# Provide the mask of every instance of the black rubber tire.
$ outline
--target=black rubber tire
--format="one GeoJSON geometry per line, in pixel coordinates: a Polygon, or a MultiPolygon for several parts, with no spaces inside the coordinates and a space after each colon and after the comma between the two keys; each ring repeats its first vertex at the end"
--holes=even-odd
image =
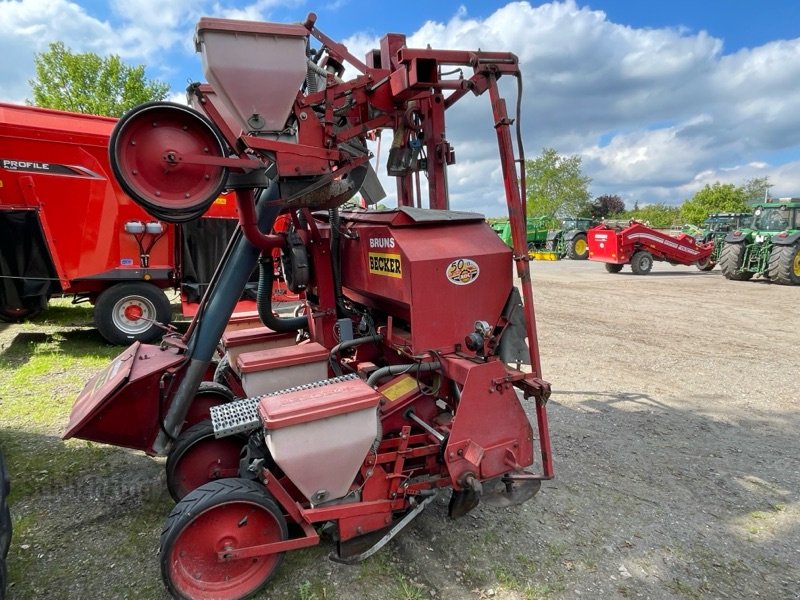
{"type": "Polygon", "coordinates": [[[46,308],[48,302],[46,296],[39,297],[27,298],[23,300],[25,306],[15,308],[4,306],[0,308],[0,321],[10,323],[18,323],[35,318],[46,308]]]}
{"type": "MultiPolygon", "coordinates": [[[[234,568],[240,565],[242,561],[218,562],[216,558],[216,540],[209,536],[195,535],[199,543],[186,555],[173,551],[176,544],[181,548],[181,535],[188,534],[192,538],[194,528],[199,527],[201,532],[204,524],[217,525],[218,532],[221,513],[229,523],[233,516],[238,539],[244,538],[252,544],[286,540],[288,536],[287,522],[280,508],[261,483],[253,481],[233,478],[215,481],[198,488],[189,494],[174,507],[167,520],[160,541],[160,560],[162,579],[173,598],[191,599],[205,586],[203,566],[214,563],[217,577],[227,564],[234,568]],[[273,539],[263,539],[263,531],[247,530],[251,518],[257,515],[257,511],[267,512],[273,539]],[[173,574],[179,574],[191,571],[191,576],[185,578],[196,584],[197,589],[187,589],[174,580],[173,574]],[[211,514],[218,518],[217,524],[210,518],[211,514]]],[[[266,586],[282,563],[285,552],[269,556],[246,559],[251,567],[258,567],[259,561],[272,561],[266,573],[249,579],[236,590],[236,595],[226,594],[223,590],[215,588],[214,598],[250,598],[266,586]]],[[[230,578],[231,585],[236,586],[235,578],[230,578]]],[[[255,517],[256,528],[260,520],[255,517]]]]}
{"type": "Polygon", "coordinates": [[[9,550],[12,534],[12,522],[9,507],[7,501],[10,490],[10,482],[4,459],[2,452],[0,452],[0,600],[5,598],[6,581],[7,577],[6,564],[6,558],[9,550]]]}
{"type": "Polygon", "coordinates": [[[183,428],[185,429],[210,418],[209,407],[232,402],[235,398],[233,391],[227,386],[213,382],[203,381],[199,385],[186,416],[183,428]]]}
{"type": "Polygon", "coordinates": [[[722,274],[726,279],[740,281],[745,281],[751,279],[755,273],[749,272],[743,272],[738,270],[742,263],[745,251],[745,245],[742,243],[726,243],[721,253],[719,263],[722,274]]]}
{"type": "Polygon", "coordinates": [[[125,345],[137,341],[148,343],[159,339],[164,333],[164,329],[151,321],[167,325],[171,319],[170,303],[162,289],[152,284],[143,282],[118,283],[105,290],[98,296],[94,309],[94,317],[95,325],[102,336],[113,345],[125,345]],[[128,319],[125,314],[126,306],[135,305],[142,309],[144,319],[128,319]]]}
{"type": "Polygon", "coordinates": [[[800,285],[800,244],[796,244],[791,246],[773,246],[769,260],[768,273],[769,277],[773,282],[784,285],[800,285]]]}
{"type": "Polygon", "coordinates": [[[646,275],[651,271],[654,261],[652,256],[648,251],[641,250],[634,253],[631,259],[631,268],[633,273],[637,275],[646,275]]]}
{"type": "Polygon", "coordinates": [[[624,264],[609,263],[605,263],[605,268],[607,272],[616,274],[622,271],[624,264]]]}
{"type": "MultiPolygon", "coordinates": [[[[219,478],[211,477],[205,478],[205,472],[187,479],[186,474],[181,469],[186,467],[186,460],[201,460],[209,457],[199,455],[203,452],[207,454],[209,448],[214,450],[217,455],[218,464],[224,468],[238,467],[241,448],[247,444],[247,436],[243,434],[216,439],[211,421],[205,420],[192,426],[181,433],[176,440],[167,458],[165,470],[168,490],[172,498],[178,502],[193,490],[219,478]]],[[[204,468],[211,468],[210,461],[203,462],[204,468]]]]}
{"type": "Polygon", "coordinates": [[[229,357],[226,352],[219,361],[213,375],[213,382],[222,386],[229,387],[227,376],[232,372],[229,357]]]}
{"type": "Polygon", "coordinates": [[[709,258],[704,262],[699,262],[695,263],[696,268],[701,271],[705,272],[712,271],[715,267],[717,263],[709,258]]]}
{"type": "Polygon", "coordinates": [[[568,257],[573,260],[584,260],[588,259],[589,253],[586,234],[576,234],[568,243],[567,252],[568,257]],[[581,248],[576,248],[577,245],[581,248]],[[582,253],[580,250],[582,248],[582,253]]]}

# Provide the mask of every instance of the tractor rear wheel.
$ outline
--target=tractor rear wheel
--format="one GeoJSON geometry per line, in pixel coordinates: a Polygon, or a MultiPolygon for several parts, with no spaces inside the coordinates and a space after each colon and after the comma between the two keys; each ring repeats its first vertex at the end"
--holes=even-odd
{"type": "Polygon", "coordinates": [[[588,258],[588,246],[586,234],[578,234],[570,240],[567,250],[567,254],[571,260],[584,260],[588,258]]]}
{"type": "Polygon", "coordinates": [[[742,243],[726,243],[721,253],[719,262],[722,273],[729,280],[743,281],[751,279],[754,274],[748,271],[740,271],[744,257],[745,251],[745,245],[742,243]]]}
{"type": "Polygon", "coordinates": [[[168,324],[171,317],[170,303],[163,291],[153,284],[141,282],[119,283],[105,290],[98,296],[94,309],[94,321],[99,332],[110,344],[125,345],[135,341],[150,342],[160,338],[164,331],[157,323],[168,324]]]}
{"type": "Polygon", "coordinates": [[[605,263],[605,268],[607,272],[612,273],[618,273],[622,270],[624,265],[622,264],[610,263],[605,263]]]}
{"type": "Polygon", "coordinates": [[[800,243],[793,246],[774,246],[770,254],[768,271],[769,277],[774,282],[785,285],[800,285],[800,243]]]}
{"type": "Polygon", "coordinates": [[[648,251],[641,250],[634,253],[631,259],[631,268],[634,274],[639,275],[646,275],[651,271],[654,261],[652,256],[648,251]]]}
{"type": "Polygon", "coordinates": [[[268,583],[283,560],[284,552],[237,559],[219,558],[221,552],[283,541],[288,537],[287,523],[278,505],[262,485],[254,481],[239,479],[223,479],[205,485],[193,491],[174,507],[167,521],[161,537],[160,557],[162,577],[172,597],[197,600],[206,599],[235,599],[249,597],[259,591],[268,583]]]}
{"type": "Polygon", "coordinates": [[[211,420],[204,420],[183,431],[178,437],[168,456],[166,463],[166,475],[168,491],[175,501],[179,501],[192,491],[211,481],[237,476],[241,451],[247,443],[247,437],[243,435],[234,435],[217,439],[214,434],[211,420]]]}

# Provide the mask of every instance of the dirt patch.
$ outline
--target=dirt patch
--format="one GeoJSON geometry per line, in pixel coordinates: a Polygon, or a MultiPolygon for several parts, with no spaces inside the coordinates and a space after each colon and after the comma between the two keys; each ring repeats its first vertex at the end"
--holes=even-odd
{"type": "MultiPolygon", "coordinates": [[[[652,275],[608,274],[599,263],[565,261],[533,263],[543,375],[555,388],[549,411],[556,475],[529,504],[503,511],[480,507],[457,522],[447,518],[447,496],[443,493],[418,519],[377,555],[356,567],[329,562],[330,544],[291,553],[263,598],[342,599],[503,598],[800,598],[800,444],[798,440],[800,377],[797,360],[800,289],[758,282],[728,282],[718,273],[657,264],[652,275]]],[[[51,473],[40,482],[43,491],[11,505],[22,535],[14,538],[10,556],[11,598],[165,598],[158,567],[158,538],[171,503],[164,489],[162,462],[113,448],[70,447],[45,436],[33,445],[37,452],[83,452],[99,465],[93,472],[79,471],[65,481],[51,473]]],[[[11,470],[13,480],[35,476],[11,470]]]]}

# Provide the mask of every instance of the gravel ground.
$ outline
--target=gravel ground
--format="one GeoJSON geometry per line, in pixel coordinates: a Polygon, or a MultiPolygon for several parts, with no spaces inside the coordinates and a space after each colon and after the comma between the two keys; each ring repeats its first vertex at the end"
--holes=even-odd
{"type": "MultiPolygon", "coordinates": [[[[798,431],[800,387],[798,352],[800,289],[759,282],[728,282],[718,273],[657,263],[651,275],[609,274],[596,262],[559,261],[533,263],[537,315],[544,377],[554,385],[549,414],[556,475],[530,503],[510,509],[479,508],[457,522],[448,520],[446,493],[383,550],[357,567],[329,562],[330,543],[290,554],[269,589],[260,598],[342,599],[603,598],[800,598],[800,469],[798,431]]],[[[163,487],[163,463],[134,453],[93,447],[70,447],[46,436],[29,442],[43,452],[74,451],[77,459],[96,456],[97,468],[69,481],[46,475],[40,495],[11,507],[16,519],[24,521],[26,534],[12,543],[10,598],[165,598],[157,558],[158,538],[171,503],[163,487]]],[[[14,478],[36,475],[11,472],[14,478]]]]}

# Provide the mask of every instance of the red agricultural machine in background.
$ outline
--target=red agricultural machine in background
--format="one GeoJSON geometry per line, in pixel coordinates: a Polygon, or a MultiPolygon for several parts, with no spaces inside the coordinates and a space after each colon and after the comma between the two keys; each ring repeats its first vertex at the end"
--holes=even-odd
{"type": "Polygon", "coordinates": [[[161,538],[161,574],[172,596],[182,598],[240,598],[266,585],[286,551],[317,544],[323,532],[334,537],[337,559],[351,563],[366,558],[387,543],[445,488],[451,489],[450,516],[463,516],[481,502],[507,507],[530,499],[553,473],[546,410],[550,386],[542,380],[526,242],[524,192],[511,137],[512,122],[498,88],[499,77],[521,78],[516,56],[511,53],[407,48],[403,35],[388,34],[363,62],[317,29],[313,13],[304,24],[275,24],[201,18],[195,40],[209,84],[190,86],[193,108],[167,103],[144,104],[123,117],[112,135],[111,160],[122,187],[157,219],[180,222],[203,215],[223,188],[235,191],[241,224],[187,333],[166,335],[160,346],[135,343],[86,385],[73,409],[66,435],[167,455],[167,481],[177,502],[161,538]],[[479,214],[450,211],[445,173],[456,158],[445,132],[445,111],[466,96],[489,93],[514,245],[504,245],[479,214]],[[382,197],[366,141],[384,129],[393,132],[387,172],[397,178],[397,210],[339,210],[358,191],[368,204],[382,197]],[[256,262],[261,270],[258,306],[263,328],[223,334],[234,304],[256,262]],[[232,382],[247,398],[197,393],[222,337],[232,382]],[[279,318],[270,305],[274,254],[277,248],[288,287],[304,297],[300,314],[279,318]],[[280,214],[292,221],[288,232],[275,233],[273,223],[280,214]],[[420,194],[420,172],[427,180],[427,209],[420,194]],[[345,64],[356,74],[345,80],[345,64]]]}
{"type": "Polygon", "coordinates": [[[0,320],[15,321],[33,317],[45,307],[51,297],[63,294],[94,304],[94,319],[100,333],[113,344],[159,340],[164,330],[155,322],[170,323],[170,305],[164,289],[180,288],[184,314],[192,314],[212,275],[238,222],[234,195],[216,197],[202,219],[174,224],[153,218],[124,193],[112,175],[108,155],[108,143],[117,119],[0,103],[0,320]]]}
{"type": "Polygon", "coordinates": [[[665,261],[673,265],[695,265],[701,270],[711,270],[714,266],[711,257],[714,247],[713,243],[698,243],[693,236],[683,233],[673,236],[651,228],[633,220],[624,224],[602,223],[590,229],[587,234],[589,260],[605,263],[606,270],[612,273],[619,273],[625,264],[630,264],[634,274],[644,275],[650,272],[655,260],[665,261]]]}

